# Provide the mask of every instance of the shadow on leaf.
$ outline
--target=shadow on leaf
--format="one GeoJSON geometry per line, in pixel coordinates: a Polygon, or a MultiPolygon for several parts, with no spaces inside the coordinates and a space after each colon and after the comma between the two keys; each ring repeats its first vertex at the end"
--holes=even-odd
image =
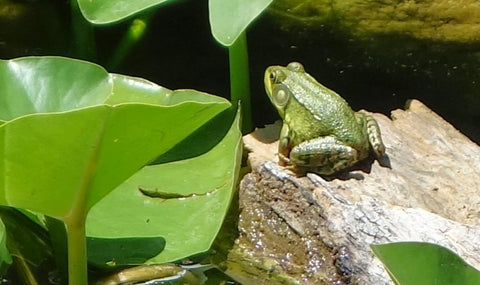
{"type": "Polygon", "coordinates": [[[145,262],[149,259],[159,254],[165,247],[165,239],[162,237],[127,238],[107,238],[87,237],[88,263],[101,268],[110,268],[120,266],[141,264],[145,262]]]}

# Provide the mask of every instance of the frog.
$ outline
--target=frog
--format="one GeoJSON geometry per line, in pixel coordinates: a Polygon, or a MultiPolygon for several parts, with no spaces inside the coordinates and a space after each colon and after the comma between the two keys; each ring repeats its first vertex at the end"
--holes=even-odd
{"type": "Polygon", "coordinates": [[[329,176],[346,170],[373,154],[378,159],[385,155],[385,148],[378,123],[373,117],[364,111],[355,112],[339,94],[321,84],[306,71],[300,62],[292,62],[285,66],[276,65],[267,67],[264,77],[265,90],[272,104],[277,110],[283,122],[281,127],[278,145],[278,159],[280,165],[314,172],[323,175],[329,176]]]}

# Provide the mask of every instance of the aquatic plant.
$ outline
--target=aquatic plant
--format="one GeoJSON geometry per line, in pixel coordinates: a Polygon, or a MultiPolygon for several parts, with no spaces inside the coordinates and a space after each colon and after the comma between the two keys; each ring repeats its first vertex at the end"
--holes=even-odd
{"type": "Polygon", "coordinates": [[[90,235],[90,247],[129,243],[125,240],[155,238],[151,244],[154,255],[148,249],[143,252],[150,255],[142,259],[142,250],[137,252],[136,260],[121,257],[122,253],[114,250],[91,253],[90,261],[97,264],[103,261],[105,266],[172,261],[197,253],[207,251],[220,227],[229,204],[237,176],[241,152],[238,114],[225,99],[192,90],[169,90],[140,78],[107,73],[101,66],[82,61],[57,57],[28,57],[0,61],[0,77],[3,83],[0,87],[0,150],[2,159],[0,165],[0,205],[22,209],[45,215],[53,242],[58,241],[56,254],[62,253],[62,235],[64,230],[54,220],[63,221],[67,241],[69,284],[87,284],[87,244],[86,235],[90,235]],[[195,235],[196,239],[185,239],[185,234],[195,235]],[[182,247],[174,246],[177,240],[183,240],[182,247]]]}
{"type": "MultiPolygon", "coordinates": [[[[252,125],[250,95],[248,56],[246,30],[251,23],[274,0],[258,0],[250,1],[232,0],[228,1],[216,0],[209,0],[209,19],[213,37],[222,45],[228,47],[229,51],[230,73],[231,101],[235,103],[241,100],[243,117],[242,128],[244,133],[251,131],[253,127],[252,125]]],[[[95,1],[77,0],[80,10],[88,21],[94,24],[108,24],[115,23],[146,9],[168,2],[168,0],[143,0],[131,1],[127,0],[113,1],[95,1]]],[[[111,61],[112,66],[116,65],[131,47],[133,43],[137,42],[147,27],[151,13],[141,19],[134,20],[111,61]]],[[[75,7],[76,3],[71,6],[75,7]]]]}

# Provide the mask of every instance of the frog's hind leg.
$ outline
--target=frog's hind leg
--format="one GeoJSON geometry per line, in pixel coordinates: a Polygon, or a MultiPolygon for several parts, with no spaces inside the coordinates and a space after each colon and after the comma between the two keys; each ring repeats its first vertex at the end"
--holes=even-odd
{"type": "Polygon", "coordinates": [[[355,164],[359,160],[361,159],[357,150],[345,144],[333,137],[329,136],[325,136],[306,141],[292,148],[290,155],[290,163],[297,166],[315,169],[316,172],[328,175],[349,167],[355,164]]]}
{"type": "Polygon", "coordinates": [[[377,157],[382,157],[385,153],[385,147],[382,140],[381,136],[381,132],[377,122],[374,118],[363,111],[360,111],[356,113],[357,118],[357,122],[365,127],[368,140],[371,148],[377,157]]]}
{"type": "Polygon", "coordinates": [[[379,157],[383,156],[385,153],[385,146],[383,143],[381,136],[381,132],[377,122],[373,117],[369,115],[365,115],[366,125],[367,134],[370,145],[375,154],[379,157]]]}

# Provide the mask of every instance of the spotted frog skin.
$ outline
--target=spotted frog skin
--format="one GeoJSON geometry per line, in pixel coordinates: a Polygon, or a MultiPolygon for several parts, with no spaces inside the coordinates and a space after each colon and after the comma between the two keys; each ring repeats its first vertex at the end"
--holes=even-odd
{"type": "Polygon", "coordinates": [[[281,66],[271,66],[266,69],[264,80],[266,92],[284,122],[280,133],[278,153],[280,165],[308,169],[320,174],[330,175],[350,167],[359,161],[369,156],[372,151],[378,158],[385,154],[385,147],[382,141],[379,126],[374,118],[362,112],[354,112],[345,100],[336,93],[317,82],[313,77],[306,73],[303,66],[297,62],[292,62],[285,67],[281,66]]]}

